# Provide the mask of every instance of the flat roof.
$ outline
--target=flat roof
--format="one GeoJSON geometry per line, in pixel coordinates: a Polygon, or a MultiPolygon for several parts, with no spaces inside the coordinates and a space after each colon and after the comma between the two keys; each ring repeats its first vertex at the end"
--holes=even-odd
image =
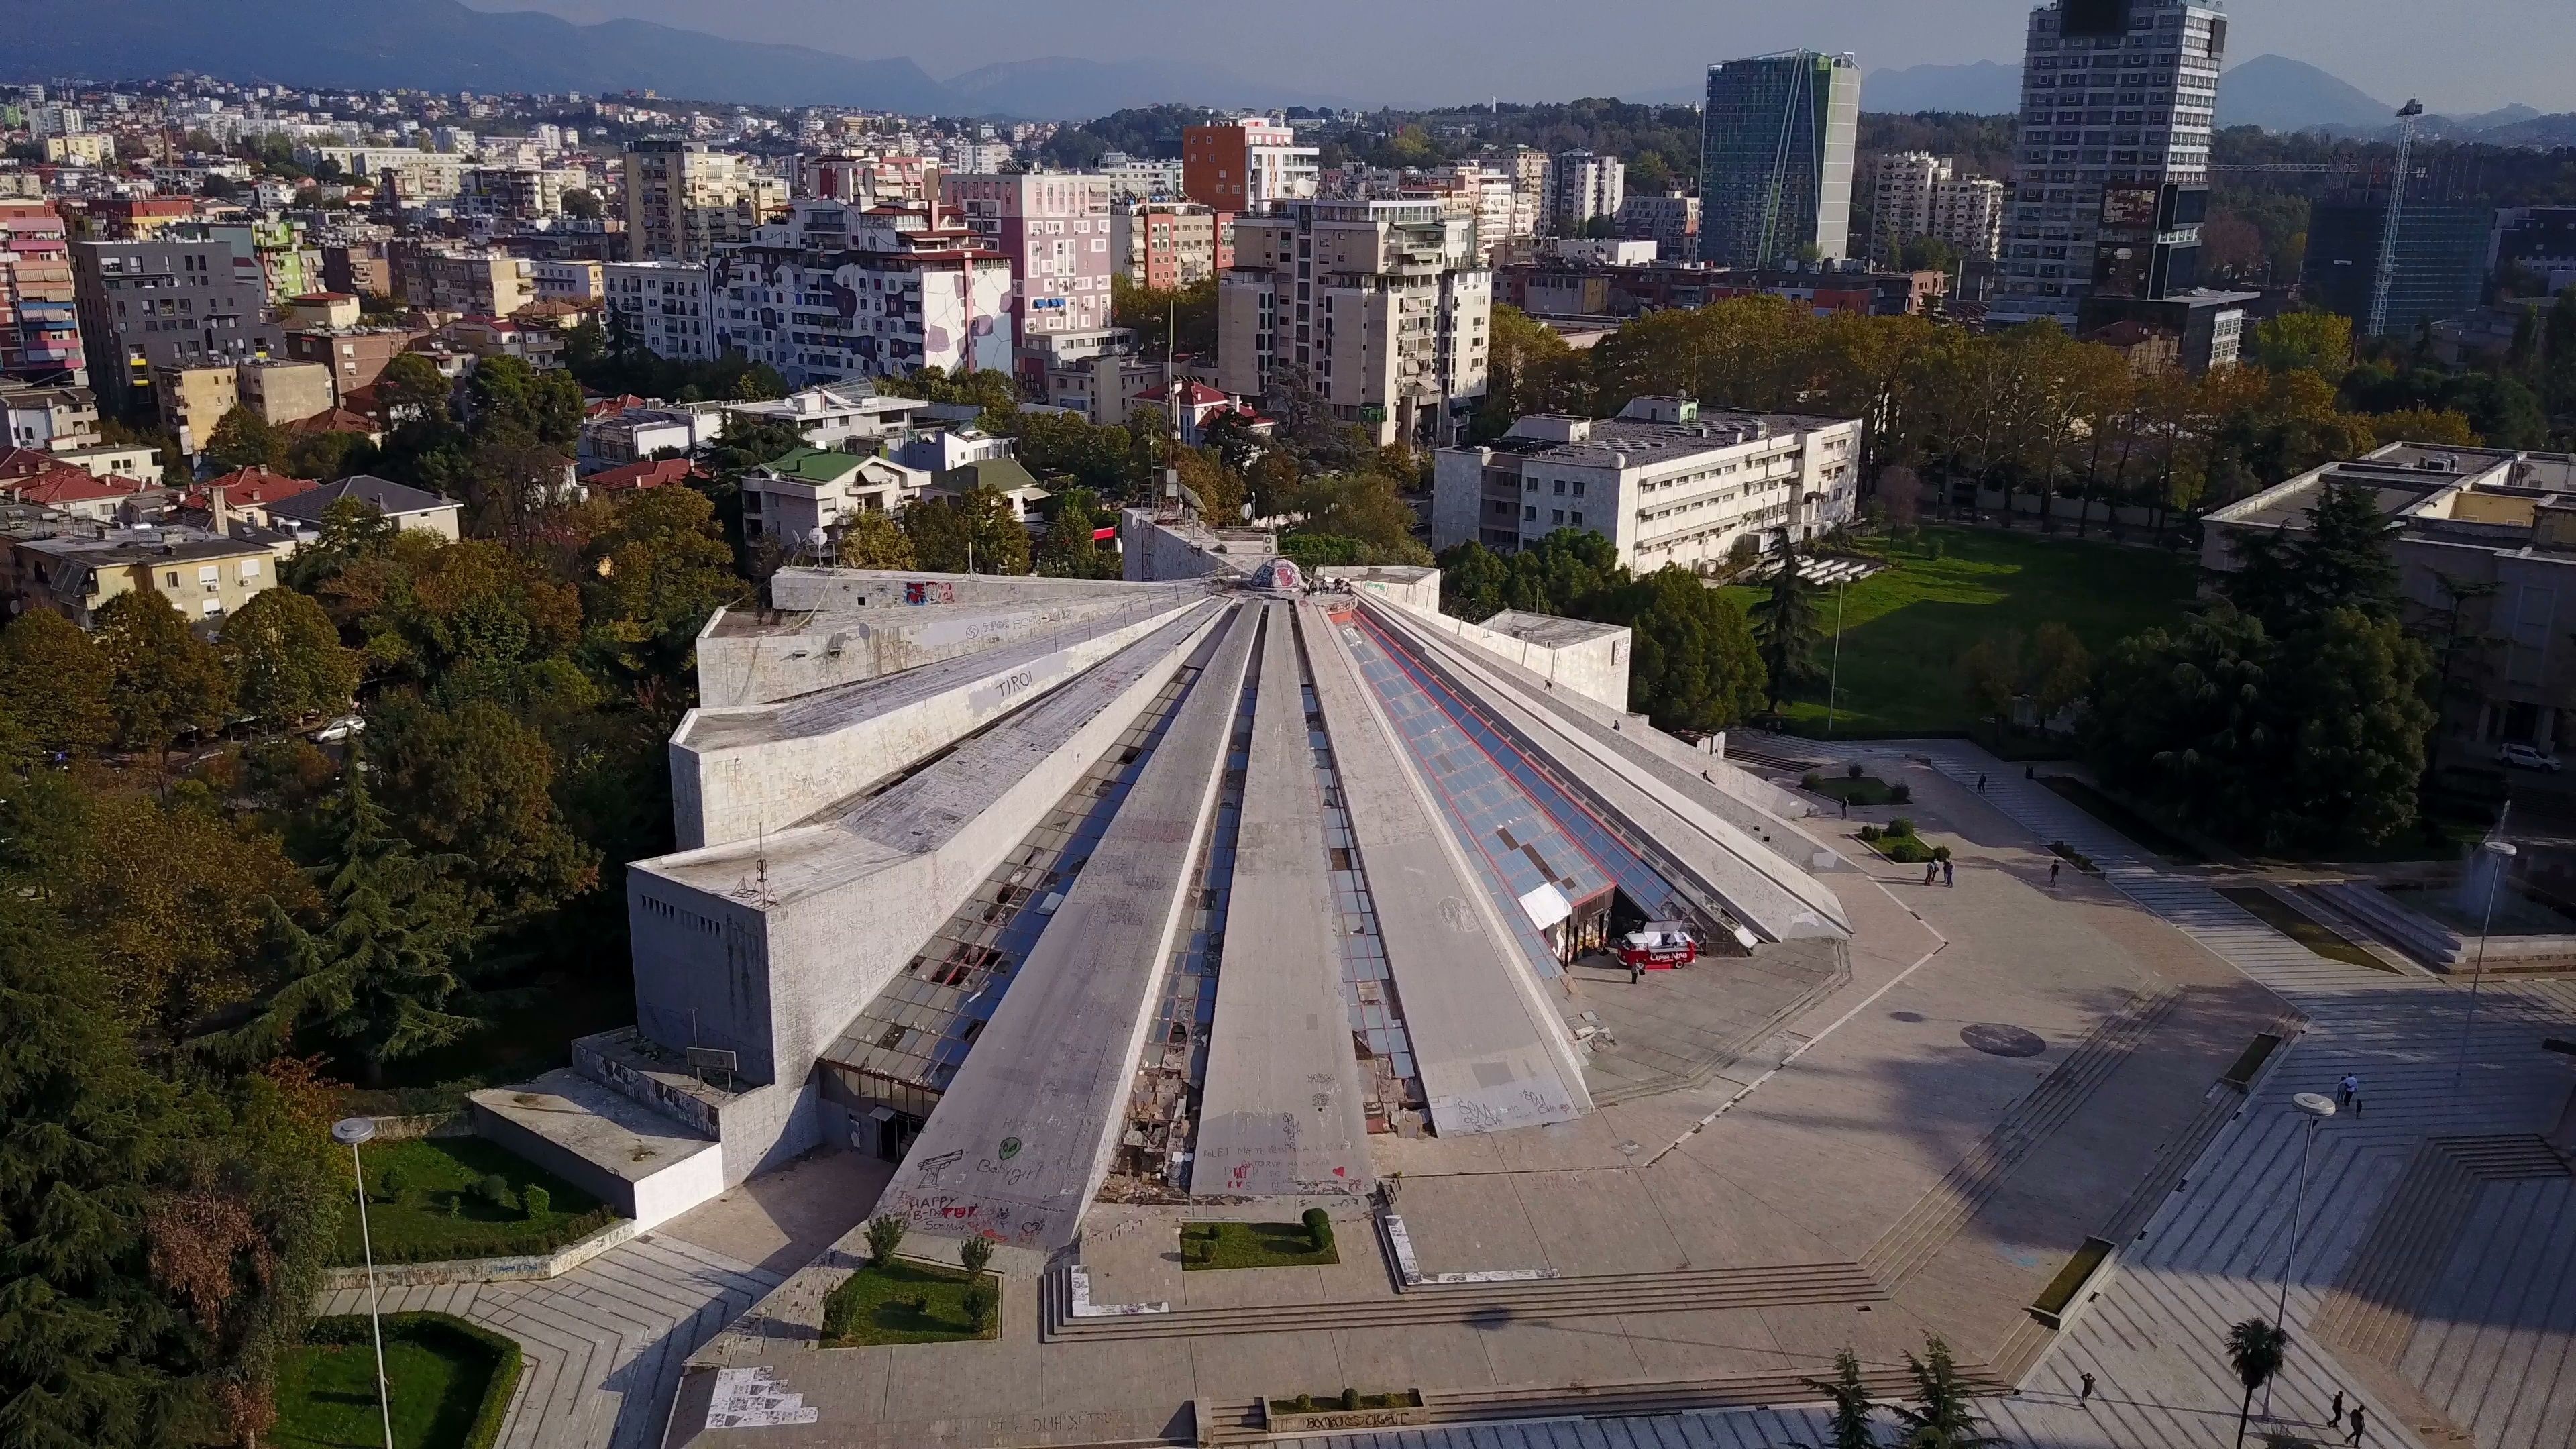
{"type": "Polygon", "coordinates": [[[1548,648],[1563,648],[1630,632],[1626,626],[1519,610],[1505,610],[1482,620],[1481,627],[1548,648]]]}

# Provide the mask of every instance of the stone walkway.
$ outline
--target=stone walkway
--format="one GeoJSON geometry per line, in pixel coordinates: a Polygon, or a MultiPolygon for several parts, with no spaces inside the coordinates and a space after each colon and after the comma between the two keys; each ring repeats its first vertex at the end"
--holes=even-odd
{"type": "MultiPolygon", "coordinates": [[[[2369,1410],[2368,1445],[2440,1445],[2466,1442],[2449,1430],[2469,1425],[2481,1449],[2557,1449],[2576,1438],[2576,1190],[2549,1181],[2489,1183],[2442,1276],[2444,1284],[2388,1373],[2361,1370],[2319,1341],[2311,1325],[2426,1137],[2549,1132],[2576,1086],[2576,1063],[2540,1049],[2542,1036],[2576,1034],[2576,981],[2489,980],[2473,1033],[2463,1033],[2466,991],[2449,981],[2371,971],[2315,956],[2201,884],[2169,875],[2157,861],[2057,796],[1974,748],[1946,742],[1871,750],[1888,763],[1929,754],[1935,770],[1970,791],[1985,776],[1984,804],[2043,841],[2063,841],[2102,868],[2106,882],[2305,1012],[2312,1024],[2127,1251],[2114,1276],[2013,1397],[1983,1406],[2009,1442],[2061,1449],[2199,1449],[2233,1443],[2238,1392],[2220,1343],[2229,1322],[2277,1312],[2306,1121],[2288,1105],[2293,1092],[2328,1091],[2347,1070],[2364,1079],[2364,1111],[2322,1125],[2306,1187],[2307,1220],[2289,1276],[2290,1361],[2274,1388],[2268,1425],[2319,1443],[2344,1443],[2324,1422],[2335,1392],[2369,1410]],[[2091,1403],[2078,1402],[2081,1374],[2096,1377],[2091,1403]],[[2468,1066],[2453,1078],[2465,1036],[2468,1066]]],[[[1301,1441],[1318,1449],[1750,1449],[1824,1442],[1820,1413],[1767,1411],[1352,1434],[1301,1441]]]]}
{"type": "MultiPolygon", "coordinates": [[[[636,1238],[554,1281],[440,1285],[382,1290],[384,1312],[427,1311],[452,1313],[515,1338],[525,1352],[522,1375],[498,1449],[646,1449],[659,1444],[672,1391],[687,1356],[777,1283],[777,1275],[707,1250],[667,1232],[636,1238]]],[[[368,1302],[364,1288],[328,1294],[316,1310],[322,1314],[364,1313],[368,1302]]]]}

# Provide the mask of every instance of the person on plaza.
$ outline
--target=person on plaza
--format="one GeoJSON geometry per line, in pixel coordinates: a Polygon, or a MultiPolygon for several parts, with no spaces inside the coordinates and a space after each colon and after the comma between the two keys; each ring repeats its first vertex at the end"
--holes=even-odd
{"type": "Polygon", "coordinates": [[[2338,1424],[2342,1422],[2344,1414],[2344,1392],[2339,1387],[2333,1394],[2329,1417],[2329,1422],[2338,1424]]]}
{"type": "Polygon", "coordinates": [[[1945,859],[1939,862],[1945,886],[1955,888],[1955,865],[1953,861],[1945,859]]]}
{"type": "Polygon", "coordinates": [[[1939,868],[1938,862],[1926,862],[1926,873],[1924,884],[1930,886],[1937,883],[1939,868]]]}
{"type": "Polygon", "coordinates": [[[2355,1405],[2350,1412],[2350,1431],[2346,1443],[2355,1446],[2360,1445],[2365,1433],[2365,1416],[2363,1406],[2355,1405]]]}
{"type": "Polygon", "coordinates": [[[2353,1106],[2358,1097],[2361,1084],[2357,1074],[2348,1073],[2339,1081],[2337,1094],[2339,1106],[2349,1108],[2353,1106]]]}
{"type": "Polygon", "coordinates": [[[2049,872],[2049,884],[2053,887],[2058,883],[2062,862],[2053,860],[2050,865],[2049,872]]]}
{"type": "Polygon", "coordinates": [[[1984,795],[1987,789],[1988,777],[1981,773],[1978,780],[1977,791],[1980,795],[1984,795]]]}
{"type": "Polygon", "coordinates": [[[2088,1403],[2094,1392],[2096,1384],[2094,1374],[2089,1371],[2080,1373],[2080,1382],[2079,1403],[2088,1403]]]}

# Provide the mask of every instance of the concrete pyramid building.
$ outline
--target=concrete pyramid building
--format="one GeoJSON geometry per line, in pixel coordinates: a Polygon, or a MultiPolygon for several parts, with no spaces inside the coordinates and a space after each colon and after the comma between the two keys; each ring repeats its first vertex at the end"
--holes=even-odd
{"type": "Polygon", "coordinates": [[[1644,920],[1681,921],[1712,951],[1850,932],[1841,904],[1817,874],[1839,862],[1789,821],[1771,788],[1627,714],[1628,631],[1570,620],[1508,615],[1478,626],[1440,615],[1434,569],[1270,570],[1227,537],[1129,515],[1125,553],[1139,579],[1118,582],[790,569],[773,582],[774,610],[723,612],[700,638],[701,698],[670,743],[678,851],[629,869],[638,1025],[576,1042],[573,1068],[475,1097],[482,1130],[574,1177],[649,1226],[822,1142],[901,1159],[881,1206],[925,1230],[1053,1252],[1071,1242],[1094,1199],[1318,1198],[1370,1189],[1373,1135],[1512,1133],[1587,1113],[1587,1028],[1563,986],[1567,963],[1644,920]]]}

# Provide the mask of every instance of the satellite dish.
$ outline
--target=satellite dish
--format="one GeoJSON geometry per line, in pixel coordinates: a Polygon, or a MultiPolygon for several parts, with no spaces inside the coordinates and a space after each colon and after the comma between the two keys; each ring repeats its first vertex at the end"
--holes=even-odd
{"type": "Polygon", "coordinates": [[[825,548],[829,540],[826,530],[818,526],[809,530],[805,536],[807,545],[819,552],[825,548]]]}

